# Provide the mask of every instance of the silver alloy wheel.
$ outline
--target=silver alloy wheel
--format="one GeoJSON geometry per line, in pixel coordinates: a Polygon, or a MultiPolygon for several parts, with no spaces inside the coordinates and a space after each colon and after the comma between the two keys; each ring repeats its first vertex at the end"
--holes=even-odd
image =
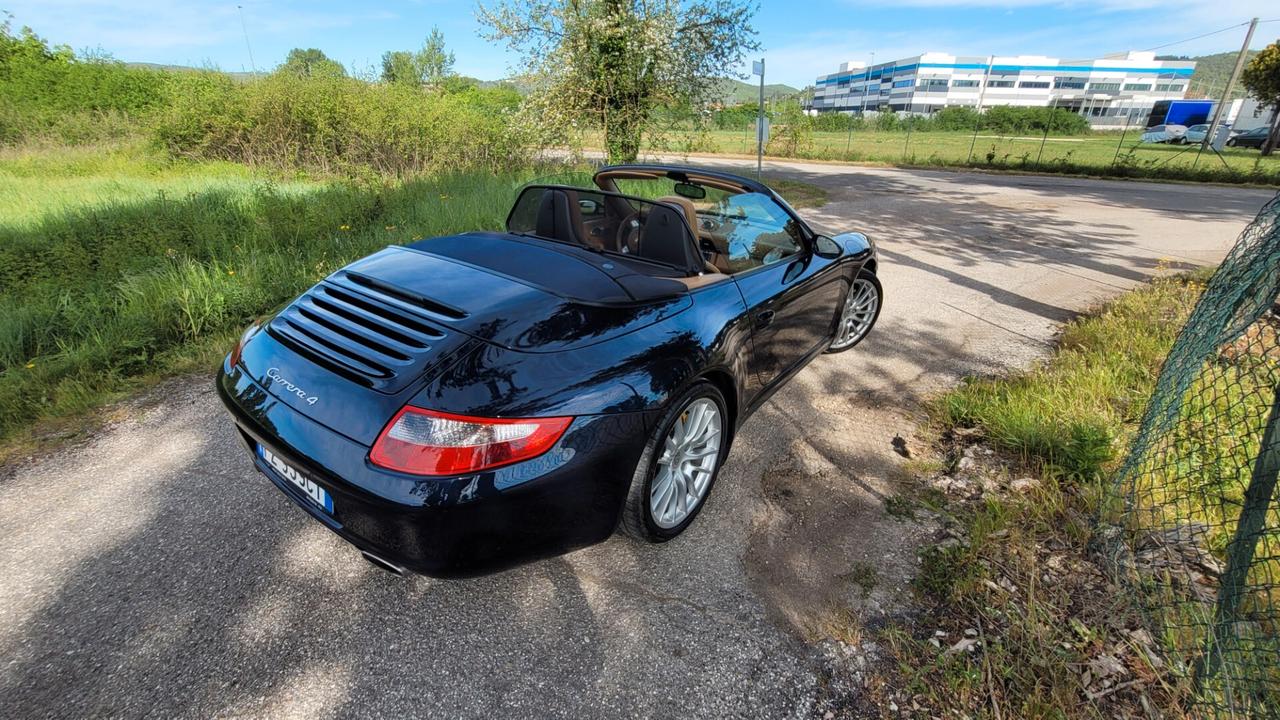
{"type": "Polygon", "coordinates": [[[833,350],[839,350],[858,342],[868,331],[875,319],[880,298],[874,283],[865,278],[859,277],[853,283],[848,293],[835,339],[829,347],[833,350]]]}
{"type": "Polygon", "coordinates": [[[718,461],[722,428],[721,412],[715,402],[705,397],[695,400],[686,407],[677,418],[665,440],[651,487],[649,505],[654,523],[660,528],[671,529],[681,524],[699,505],[705,497],[718,461]]]}

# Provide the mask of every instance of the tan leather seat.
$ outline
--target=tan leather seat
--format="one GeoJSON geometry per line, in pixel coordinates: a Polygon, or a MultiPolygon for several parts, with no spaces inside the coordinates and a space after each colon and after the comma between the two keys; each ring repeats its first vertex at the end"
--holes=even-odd
{"type": "MultiPolygon", "coordinates": [[[[680,196],[673,195],[658,198],[657,202],[674,206],[680,209],[688,223],[699,251],[703,252],[699,231],[699,222],[695,206],[690,199],[680,196]]],[[[717,250],[709,261],[716,271],[727,274],[729,273],[727,258],[717,250]]]]}
{"type": "Polygon", "coordinates": [[[679,208],[688,223],[691,230],[696,235],[698,228],[698,220],[695,207],[691,200],[684,197],[672,195],[658,198],[657,201],[663,203],[675,206],[679,208]]]}

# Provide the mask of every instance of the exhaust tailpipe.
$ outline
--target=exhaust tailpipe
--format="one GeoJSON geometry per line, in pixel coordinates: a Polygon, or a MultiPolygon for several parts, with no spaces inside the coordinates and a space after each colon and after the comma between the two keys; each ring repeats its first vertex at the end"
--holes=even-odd
{"type": "Polygon", "coordinates": [[[398,577],[402,577],[406,574],[404,568],[371,553],[362,550],[361,554],[364,559],[376,567],[391,573],[398,577]]]}

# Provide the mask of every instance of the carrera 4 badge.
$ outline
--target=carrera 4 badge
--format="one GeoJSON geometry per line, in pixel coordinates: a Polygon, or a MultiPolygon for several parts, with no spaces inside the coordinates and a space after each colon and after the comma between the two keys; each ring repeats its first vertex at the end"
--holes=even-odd
{"type": "Polygon", "coordinates": [[[295,395],[310,405],[314,405],[318,402],[318,397],[314,395],[310,395],[301,388],[297,386],[281,375],[279,369],[275,367],[270,367],[266,373],[266,377],[289,392],[295,395]]]}

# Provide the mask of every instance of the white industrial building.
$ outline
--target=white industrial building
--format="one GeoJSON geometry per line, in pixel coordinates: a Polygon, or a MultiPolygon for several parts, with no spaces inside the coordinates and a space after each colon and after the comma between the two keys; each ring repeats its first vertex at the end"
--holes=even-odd
{"type": "Polygon", "coordinates": [[[1064,60],[1042,56],[961,57],[933,52],[871,66],[855,61],[842,64],[838,72],[818,77],[811,109],[817,112],[859,112],[889,110],[925,115],[950,106],[985,108],[997,105],[1061,107],[1086,116],[1094,126],[1123,125],[1126,118],[1145,119],[1157,101],[1184,98],[1195,62],[1155,60],[1154,52],[1131,52],[1089,60],[1064,60]]]}

